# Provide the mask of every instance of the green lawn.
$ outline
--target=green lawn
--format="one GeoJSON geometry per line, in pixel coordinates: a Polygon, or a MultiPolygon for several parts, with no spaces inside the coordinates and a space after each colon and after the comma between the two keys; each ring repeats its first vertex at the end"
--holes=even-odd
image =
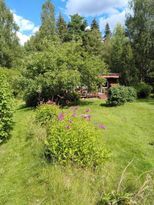
{"type": "MultiPolygon", "coordinates": [[[[94,205],[98,200],[103,190],[107,191],[116,188],[122,172],[129,162],[132,160],[125,177],[125,183],[128,190],[133,190],[138,184],[142,183],[144,176],[147,173],[154,177],[153,169],[154,171],[154,99],[149,99],[135,102],[119,107],[107,107],[99,100],[83,100],[79,108],[79,112],[83,113],[87,108],[91,108],[92,123],[97,124],[102,123],[106,126],[106,130],[102,130],[102,143],[105,143],[108,148],[111,152],[110,160],[103,169],[96,172],[70,167],[62,167],[54,165],[48,165],[42,155],[42,147],[34,136],[29,131],[33,125],[33,116],[35,115],[35,111],[30,109],[22,108],[21,103],[17,107],[14,119],[15,123],[12,138],[6,143],[0,146],[0,205],[55,205],[94,205]],[[143,174],[140,178],[139,176],[143,174]]],[[[41,130],[37,130],[35,135],[37,134],[41,136],[43,131],[41,130]]],[[[150,205],[154,204],[151,200],[150,205]]]]}

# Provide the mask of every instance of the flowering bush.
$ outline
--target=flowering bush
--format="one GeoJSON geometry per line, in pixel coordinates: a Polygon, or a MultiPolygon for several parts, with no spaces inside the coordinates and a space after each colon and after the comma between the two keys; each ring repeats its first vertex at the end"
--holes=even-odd
{"type": "Polygon", "coordinates": [[[108,153],[106,149],[100,145],[99,141],[102,137],[102,133],[89,122],[90,118],[88,114],[86,118],[85,115],[77,115],[76,110],[67,111],[63,112],[59,110],[55,109],[55,106],[46,106],[40,109],[45,110],[42,112],[44,116],[42,118],[42,114],[37,116],[37,118],[42,123],[40,124],[45,125],[47,121],[50,122],[50,127],[48,122],[47,125],[48,125],[47,130],[47,137],[44,142],[45,146],[45,154],[47,158],[53,162],[57,162],[64,165],[68,163],[75,164],[82,167],[88,167],[95,168],[100,165],[104,163],[108,157],[108,153]],[[50,111],[53,112],[53,115],[49,115],[50,111]],[[56,111],[60,111],[59,113],[56,111]]]}
{"type": "Polygon", "coordinates": [[[42,125],[46,126],[50,123],[56,119],[57,119],[58,114],[60,111],[59,107],[55,105],[49,104],[44,104],[40,106],[39,105],[36,116],[36,121],[40,123],[42,125]]]}
{"type": "Polygon", "coordinates": [[[10,90],[9,85],[5,76],[3,75],[1,76],[0,77],[0,143],[1,143],[5,140],[6,140],[10,137],[10,133],[12,129],[13,121],[13,102],[12,95],[10,90]]]}

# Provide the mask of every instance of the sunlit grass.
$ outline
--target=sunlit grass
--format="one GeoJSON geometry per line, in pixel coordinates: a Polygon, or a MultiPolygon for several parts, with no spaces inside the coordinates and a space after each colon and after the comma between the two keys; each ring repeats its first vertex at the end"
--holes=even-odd
{"type": "MultiPolygon", "coordinates": [[[[142,183],[142,178],[137,179],[142,173],[147,172],[153,175],[152,171],[154,168],[154,147],[152,144],[154,141],[154,100],[150,99],[145,101],[139,101],[118,107],[107,107],[99,100],[84,100],[79,107],[78,113],[84,113],[87,108],[90,108],[90,112],[92,121],[97,127],[100,124],[105,125],[106,129],[102,131],[102,143],[105,143],[108,148],[111,152],[111,156],[110,160],[103,169],[94,173],[89,170],[84,170],[74,167],[61,167],[57,165],[48,165],[44,159],[42,153],[42,147],[34,136],[31,136],[29,132],[30,128],[34,126],[32,120],[35,114],[35,110],[33,110],[18,106],[14,118],[15,124],[12,137],[8,142],[0,146],[0,204],[15,205],[36,205],[40,204],[67,205],[94,205],[98,200],[103,190],[110,191],[116,186],[122,172],[126,165],[132,160],[133,160],[127,171],[127,187],[133,190],[138,183],[142,183]]],[[[41,130],[36,130],[36,134],[41,135],[41,130]]]]}

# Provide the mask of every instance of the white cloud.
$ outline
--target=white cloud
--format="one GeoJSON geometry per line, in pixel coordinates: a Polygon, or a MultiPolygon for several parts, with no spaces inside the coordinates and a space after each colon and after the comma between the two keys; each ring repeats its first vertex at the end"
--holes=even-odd
{"type": "Polygon", "coordinates": [[[21,45],[23,45],[29,40],[32,35],[36,33],[39,29],[39,26],[36,26],[33,22],[29,20],[24,18],[24,17],[17,15],[15,11],[11,11],[13,14],[14,19],[19,28],[19,32],[18,30],[17,35],[20,41],[21,45]],[[29,34],[27,34],[24,32],[29,32],[29,34]]]}
{"type": "Polygon", "coordinates": [[[17,35],[19,39],[21,45],[23,45],[30,39],[31,35],[26,35],[20,32],[17,32],[17,35]]]}
{"type": "Polygon", "coordinates": [[[124,8],[127,6],[128,2],[128,0],[68,0],[66,4],[66,8],[67,12],[69,15],[73,14],[78,13],[84,16],[94,16],[104,14],[113,14],[118,12],[116,11],[120,8],[124,8]]]}
{"type": "Polygon", "coordinates": [[[106,23],[109,23],[111,31],[112,29],[112,32],[115,27],[117,23],[121,23],[119,24],[123,25],[125,24],[126,10],[121,11],[123,12],[119,12],[115,14],[111,15],[107,18],[101,17],[99,20],[100,30],[103,31],[104,31],[104,30],[106,23]]]}

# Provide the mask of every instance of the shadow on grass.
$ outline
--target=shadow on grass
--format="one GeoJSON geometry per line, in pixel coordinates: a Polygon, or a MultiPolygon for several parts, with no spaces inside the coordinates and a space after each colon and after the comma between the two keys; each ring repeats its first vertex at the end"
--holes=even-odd
{"type": "Polygon", "coordinates": [[[102,107],[112,107],[109,105],[105,102],[104,102],[99,105],[102,107]]]}
{"type": "Polygon", "coordinates": [[[27,107],[26,104],[22,103],[24,104],[20,104],[17,108],[16,110],[25,112],[28,111],[35,110],[37,108],[31,107],[27,107]]]}
{"type": "Polygon", "coordinates": [[[81,106],[87,106],[91,105],[95,103],[95,101],[89,100],[81,100],[78,105],[79,106],[83,107],[81,106]]]}
{"type": "Polygon", "coordinates": [[[143,102],[147,103],[151,105],[154,105],[154,98],[148,98],[144,99],[138,99],[137,102],[143,102]]]}

